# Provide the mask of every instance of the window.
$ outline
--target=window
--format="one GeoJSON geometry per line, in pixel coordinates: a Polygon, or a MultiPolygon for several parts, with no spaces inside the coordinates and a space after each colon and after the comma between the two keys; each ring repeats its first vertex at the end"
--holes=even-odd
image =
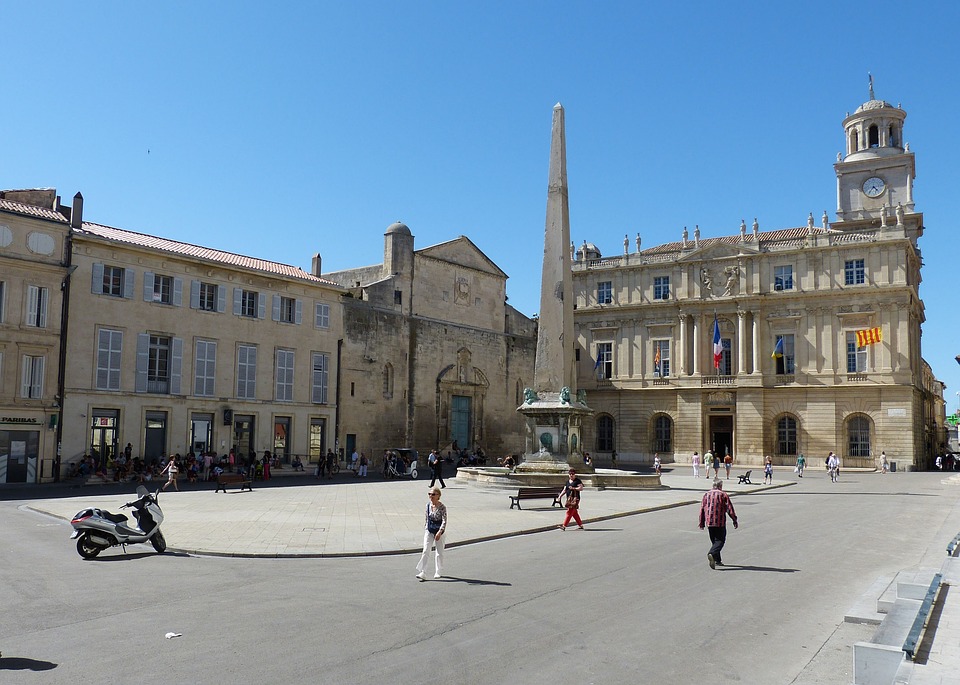
{"type": "Polygon", "coordinates": [[[655,418],[654,433],[655,437],[654,444],[654,451],[660,453],[664,452],[669,453],[673,452],[672,443],[672,420],[668,415],[660,414],[655,418]]]}
{"type": "Polygon", "coordinates": [[[45,328],[46,324],[48,299],[48,290],[47,288],[30,285],[27,290],[28,296],[25,325],[32,327],[45,328]]]}
{"type": "Polygon", "coordinates": [[[159,275],[148,272],[144,274],[144,299],[156,303],[165,304],[169,305],[174,303],[174,280],[172,276],[159,275]]]}
{"type": "Polygon", "coordinates": [[[216,357],[217,343],[213,341],[197,340],[195,346],[194,396],[211,397],[215,395],[216,357]]]}
{"type": "Polygon", "coordinates": [[[612,282],[608,281],[598,282],[597,295],[597,300],[599,304],[608,304],[612,303],[612,282]]]}
{"type": "Polygon", "coordinates": [[[393,395],[394,381],[394,373],[392,364],[388,363],[384,365],[382,374],[383,388],[383,395],[384,399],[391,399],[393,395]]]}
{"type": "Polygon", "coordinates": [[[871,148],[875,148],[879,147],[879,130],[877,125],[875,123],[869,127],[868,132],[868,146],[871,148]]]}
{"type": "Polygon", "coordinates": [[[296,299],[278,295],[273,295],[273,320],[279,322],[295,324],[300,324],[302,317],[302,303],[296,299]]]}
{"type": "Polygon", "coordinates": [[[102,289],[100,293],[116,297],[124,297],[124,293],[125,269],[119,267],[102,265],[102,289]]]}
{"type": "Polygon", "coordinates": [[[855,330],[846,332],[847,366],[847,373],[864,373],[867,369],[867,347],[858,347],[855,330]]]}
{"type": "Polygon", "coordinates": [[[171,350],[171,338],[164,336],[150,335],[148,354],[147,392],[165,394],[169,393],[171,350]]]}
{"type": "Polygon", "coordinates": [[[777,335],[774,350],[774,354],[777,374],[795,374],[795,368],[794,334],[784,334],[782,335],[777,335]]]}
{"type": "Polygon", "coordinates": [[[612,452],[614,448],[614,423],[612,417],[608,416],[602,416],[597,419],[596,425],[597,435],[596,451],[603,451],[612,452]]]}
{"type": "Polygon", "coordinates": [[[23,360],[21,396],[26,399],[41,399],[43,395],[44,367],[45,358],[41,356],[24,355],[23,360]]]}
{"type": "Polygon", "coordinates": [[[851,417],[847,424],[848,444],[848,456],[863,458],[870,457],[870,423],[868,418],[862,415],[856,415],[851,417]]]}
{"type": "Polygon", "coordinates": [[[294,350],[288,350],[278,349],[276,351],[275,396],[277,401],[293,401],[294,374],[294,350]]]}
{"type": "Polygon", "coordinates": [[[327,404],[329,361],[329,355],[315,352],[312,356],[312,402],[320,404],[327,404]]]}
{"type": "Polygon", "coordinates": [[[612,378],[612,342],[604,342],[602,343],[597,343],[597,355],[595,365],[595,369],[598,380],[612,378]]]}
{"type": "Polygon", "coordinates": [[[730,338],[721,338],[722,351],[718,369],[718,375],[732,375],[733,371],[732,364],[732,342],[730,338]]]}
{"type": "Polygon", "coordinates": [[[258,292],[236,288],[234,291],[234,315],[252,318],[264,318],[264,303],[258,292]]]}
{"type": "Polygon", "coordinates": [[[256,365],[257,347],[248,345],[238,345],[237,368],[237,397],[241,399],[254,399],[256,395],[256,365]]]}
{"type": "Polygon", "coordinates": [[[856,259],[854,260],[846,260],[844,270],[844,285],[860,285],[865,283],[865,263],[863,259],[856,259]]]}
{"type": "Polygon", "coordinates": [[[97,367],[96,372],[96,390],[120,390],[120,370],[122,347],[122,331],[100,329],[98,333],[97,367]]]}
{"type": "Polygon", "coordinates": [[[4,315],[5,307],[4,308],[5,300],[5,283],[2,281],[0,281],[0,323],[3,323],[4,319],[4,315]]]}
{"type": "Polygon", "coordinates": [[[669,276],[654,277],[654,300],[668,300],[670,297],[670,280],[669,276]]]}
{"type": "Polygon", "coordinates": [[[793,272],[792,265],[774,266],[774,290],[777,291],[792,290],[794,286],[793,283],[793,272]]]}
{"type": "Polygon", "coordinates": [[[197,281],[191,281],[190,307],[201,311],[218,312],[224,311],[225,305],[225,298],[223,290],[216,284],[197,281]]]}
{"type": "Polygon", "coordinates": [[[670,340],[667,339],[653,340],[653,371],[659,377],[666,377],[670,376],[670,340]]]}
{"type": "Polygon", "coordinates": [[[793,417],[787,416],[782,416],[777,423],[777,453],[780,455],[786,455],[797,456],[797,422],[793,417]]]}
{"type": "Polygon", "coordinates": [[[400,290],[395,290],[394,293],[394,304],[397,305],[402,305],[402,291],[400,290]]]}
{"type": "Polygon", "coordinates": [[[315,327],[319,329],[328,329],[329,327],[330,308],[329,304],[323,303],[316,303],[315,308],[315,327]]]}

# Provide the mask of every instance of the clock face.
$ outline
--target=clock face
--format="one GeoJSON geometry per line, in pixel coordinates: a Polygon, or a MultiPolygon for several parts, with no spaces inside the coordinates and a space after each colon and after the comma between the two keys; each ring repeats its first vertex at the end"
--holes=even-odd
{"type": "Polygon", "coordinates": [[[885,191],[885,183],[880,177],[871,177],[864,182],[862,188],[864,194],[871,198],[879,197],[885,191]]]}

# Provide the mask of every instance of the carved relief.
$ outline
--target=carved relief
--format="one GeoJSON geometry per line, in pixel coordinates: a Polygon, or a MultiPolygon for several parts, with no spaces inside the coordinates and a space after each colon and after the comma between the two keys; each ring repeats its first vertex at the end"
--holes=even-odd
{"type": "Polygon", "coordinates": [[[455,303],[460,304],[468,304],[470,297],[470,285],[468,279],[464,277],[457,277],[454,291],[455,293],[455,303]]]}

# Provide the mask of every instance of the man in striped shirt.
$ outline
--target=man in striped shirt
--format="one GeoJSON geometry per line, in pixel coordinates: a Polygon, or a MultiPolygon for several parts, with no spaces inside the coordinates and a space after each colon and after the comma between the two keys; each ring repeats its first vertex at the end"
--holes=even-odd
{"type": "Polygon", "coordinates": [[[722,566],[721,553],[726,537],[726,517],[728,513],[733,523],[734,528],[738,528],[738,520],[730,498],[723,490],[723,482],[718,478],[714,481],[713,489],[707,492],[702,500],[699,516],[699,526],[701,530],[707,527],[712,545],[707,556],[710,568],[714,570],[717,565],[722,566]]]}

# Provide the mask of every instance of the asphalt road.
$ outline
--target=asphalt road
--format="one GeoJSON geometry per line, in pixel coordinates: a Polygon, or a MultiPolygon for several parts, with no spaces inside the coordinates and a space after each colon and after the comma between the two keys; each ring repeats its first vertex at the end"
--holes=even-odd
{"type": "Polygon", "coordinates": [[[696,507],[682,507],[598,523],[583,531],[554,531],[450,549],[444,580],[415,581],[416,555],[342,559],[239,559],[155,554],[142,547],[84,562],[76,553],[67,524],[18,508],[19,501],[0,502],[0,607],[0,682],[57,684],[142,682],[161,683],[549,683],[553,685],[600,683],[850,683],[849,652],[844,653],[842,615],[879,576],[920,565],[939,566],[946,542],[960,531],[960,488],[934,473],[850,474],[833,486],[823,474],[810,471],[802,484],[735,498],[741,529],[729,531],[724,568],[711,571],[706,563],[707,535],[696,528],[696,507]]]}

